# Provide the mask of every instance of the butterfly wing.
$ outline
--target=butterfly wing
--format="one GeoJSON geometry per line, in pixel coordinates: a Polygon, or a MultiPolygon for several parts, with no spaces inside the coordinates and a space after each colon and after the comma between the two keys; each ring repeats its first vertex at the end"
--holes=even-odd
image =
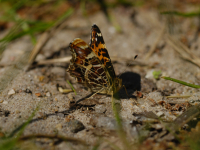
{"type": "Polygon", "coordinates": [[[70,60],[70,64],[68,69],[67,70],[70,74],[70,75],[75,77],[79,83],[84,83],[94,92],[99,90],[103,88],[108,86],[108,80],[105,71],[104,67],[101,63],[101,62],[94,52],[91,49],[82,39],[76,38],[70,43],[70,47],[72,52],[72,59],[70,60]]]}
{"type": "Polygon", "coordinates": [[[110,78],[114,79],[116,76],[112,63],[107,50],[102,34],[100,30],[96,24],[95,23],[92,27],[91,33],[91,37],[90,46],[92,50],[97,56],[101,62],[105,67],[109,73],[110,77],[110,78]]]}

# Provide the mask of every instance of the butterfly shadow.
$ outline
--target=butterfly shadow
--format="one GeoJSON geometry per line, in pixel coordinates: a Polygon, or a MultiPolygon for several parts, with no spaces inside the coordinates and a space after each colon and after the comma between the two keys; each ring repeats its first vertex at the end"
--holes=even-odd
{"type": "Polygon", "coordinates": [[[123,99],[132,98],[137,98],[132,94],[136,91],[140,91],[141,89],[141,76],[139,74],[131,72],[126,72],[122,74],[121,73],[120,77],[122,80],[122,85],[126,87],[124,88],[123,86],[120,90],[119,93],[119,97],[123,99]]]}

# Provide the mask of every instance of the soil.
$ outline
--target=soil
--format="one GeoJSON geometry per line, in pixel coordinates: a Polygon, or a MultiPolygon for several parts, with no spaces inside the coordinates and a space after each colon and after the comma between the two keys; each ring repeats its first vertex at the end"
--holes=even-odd
{"type": "MultiPolygon", "coordinates": [[[[170,146],[179,144],[175,138],[157,118],[159,118],[164,122],[172,122],[180,115],[190,107],[199,103],[200,95],[199,90],[160,78],[156,80],[151,73],[154,71],[161,71],[163,76],[168,76],[194,84],[200,84],[200,71],[199,67],[192,63],[181,58],[171,45],[167,42],[166,33],[169,28],[166,16],[160,14],[155,10],[148,8],[138,8],[134,11],[130,8],[118,7],[110,11],[121,28],[121,32],[118,32],[114,26],[108,22],[103,12],[100,11],[85,18],[78,12],[73,14],[66,22],[66,26],[55,33],[46,44],[36,59],[36,61],[71,56],[70,50],[68,46],[71,41],[75,38],[80,38],[89,43],[91,26],[95,23],[101,30],[110,56],[116,73],[123,80],[123,84],[126,88],[128,96],[123,87],[119,92],[120,99],[115,102],[121,106],[119,112],[121,116],[123,127],[127,134],[127,138],[133,143],[137,143],[141,137],[146,137],[142,146],[146,146],[149,140],[153,147],[158,142],[158,150],[160,145],[164,145],[164,149],[170,146]],[[156,42],[159,39],[154,52],[147,60],[146,56],[156,42]],[[190,95],[190,98],[166,98],[170,95],[178,96],[185,95],[190,95]],[[166,32],[159,38],[163,26],[166,26],[166,32]],[[146,129],[146,122],[152,122],[150,129],[146,129]],[[134,60],[135,55],[139,56],[134,60]]],[[[32,141],[39,148],[49,149],[53,148],[62,150],[67,149],[91,149],[96,145],[100,144],[98,149],[112,149],[111,142],[122,149],[123,145],[117,133],[118,129],[112,109],[112,96],[98,94],[89,99],[76,104],[75,102],[91,93],[82,85],[76,83],[75,79],[65,72],[69,64],[67,61],[66,63],[57,63],[46,65],[36,65],[35,62],[27,72],[21,69],[15,77],[3,91],[0,96],[0,129],[6,136],[15,134],[21,125],[26,122],[36,108],[39,107],[38,110],[30,123],[24,131],[23,136],[36,134],[45,135],[60,135],[66,137],[75,138],[85,142],[90,146],[88,147],[78,143],[47,139],[37,138],[32,141]],[[73,92],[65,94],[59,92],[58,87],[66,89],[71,89],[66,80],[70,81],[78,94],[76,96],[73,92]]],[[[173,36],[181,40],[190,50],[196,56],[200,57],[200,37],[193,41],[198,23],[198,18],[185,18],[177,17],[175,21],[173,36]]],[[[29,37],[24,37],[14,41],[7,46],[0,63],[5,64],[15,63],[21,55],[28,51],[32,51],[33,45],[29,37]]],[[[1,76],[11,69],[12,65],[1,67],[0,72],[1,76]]]]}

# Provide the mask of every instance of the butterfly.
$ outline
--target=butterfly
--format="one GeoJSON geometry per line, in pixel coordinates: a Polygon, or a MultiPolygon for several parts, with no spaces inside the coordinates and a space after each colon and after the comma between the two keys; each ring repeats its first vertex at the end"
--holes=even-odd
{"type": "Polygon", "coordinates": [[[122,85],[122,80],[116,76],[115,72],[104,41],[102,34],[99,28],[96,24],[93,24],[91,31],[91,37],[89,46],[86,42],[79,38],[75,38],[69,45],[71,49],[72,55],[72,59],[70,60],[70,64],[67,70],[67,72],[69,72],[71,76],[75,77],[78,83],[82,83],[83,84],[87,87],[93,92],[98,93],[110,95],[117,92],[121,89],[122,85]]]}

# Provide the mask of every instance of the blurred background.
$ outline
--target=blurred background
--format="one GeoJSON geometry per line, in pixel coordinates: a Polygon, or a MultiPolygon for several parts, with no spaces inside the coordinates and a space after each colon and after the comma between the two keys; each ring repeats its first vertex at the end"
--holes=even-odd
{"type": "MultiPolygon", "coordinates": [[[[40,111],[36,116],[40,118],[26,128],[25,134],[48,133],[75,137],[83,140],[87,139],[89,144],[93,146],[94,138],[102,136],[109,138],[112,136],[110,129],[103,128],[101,134],[97,133],[100,129],[92,125],[95,123],[88,119],[88,114],[93,120],[103,117],[110,121],[113,116],[109,97],[106,98],[101,96],[95,98],[102,102],[91,101],[95,104],[80,104],[73,113],[71,118],[67,118],[65,112],[69,107],[70,102],[74,95],[65,95],[57,89],[60,87],[72,90],[65,80],[69,80],[77,91],[79,98],[83,98],[82,94],[88,92],[83,88],[66,72],[71,56],[69,44],[74,38],[80,38],[89,44],[90,38],[91,27],[95,22],[102,32],[107,48],[117,75],[121,77],[129,95],[137,99],[137,101],[143,107],[138,107],[133,101],[125,96],[120,102],[123,106],[122,113],[122,117],[130,126],[127,130],[131,138],[126,138],[133,141],[141,138],[141,142],[138,149],[147,148],[152,149],[157,144],[165,150],[172,147],[182,149],[185,145],[199,149],[199,128],[200,122],[196,127],[198,119],[192,127],[196,126],[190,138],[184,136],[189,133],[184,130],[178,138],[166,130],[160,127],[160,117],[167,122],[172,122],[189,107],[196,103],[185,103],[189,101],[184,96],[178,106],[175,101],[167,99],[166,96],[173,95],[190,95],[193,101],[200,99],[200,95],[198,89],[194,89],[171,82],[159,78],[161,74],[195,84],[200,85],[200,11],[200,0],[83,0],[0,0],[0,97],[0,107],[0,112],[5,112],[0,119],[0,131],[2,137],[8,133],[15,132],[15,129],[31,115],[30,107],[34,112],[41,98],[42,103],[40,111]],[[137,115],[141,112],[154,112],[159,118],[156,122],[159,122],[158,126],[146,127],[146,123],[138,119],[137,115]],[[75,118],[82,122],[86,127],[85,131],[77,133],[65,132],[65,128],[66,122],[75,118]],[[141,127],[141,135],[145,137],[143,140],[135,129],[134,123],[141,127]],[[52,114],[57,118],[49,119],[52,114]],[[158,73],[157,78],[152,72],[158,73]],[[134,60],[136,54],[138,58],[134,60]],[[104,133],[104,129],[109,131],[104,133]],[[41,118],[46,118],[44,119],[40,122],[41,118]]],[[[185,118],[181,118],[174,124],[174,131],[186,123],[185,118]]],[[[119,144],[118,140],[113,140],[115,144],[119,144]]],[[[61,145],[61,149],[65,149],[66,145],[61,145]]],[[[102,124],[107,123],[103,119],[102,124]]],[[[97,140],[97,147],[100,145],[97,140]]],[[[54,142],[55,146],[60,145],[54,142]]],[[[107,144],[111,147],[113,144],[107,144]]]]}

